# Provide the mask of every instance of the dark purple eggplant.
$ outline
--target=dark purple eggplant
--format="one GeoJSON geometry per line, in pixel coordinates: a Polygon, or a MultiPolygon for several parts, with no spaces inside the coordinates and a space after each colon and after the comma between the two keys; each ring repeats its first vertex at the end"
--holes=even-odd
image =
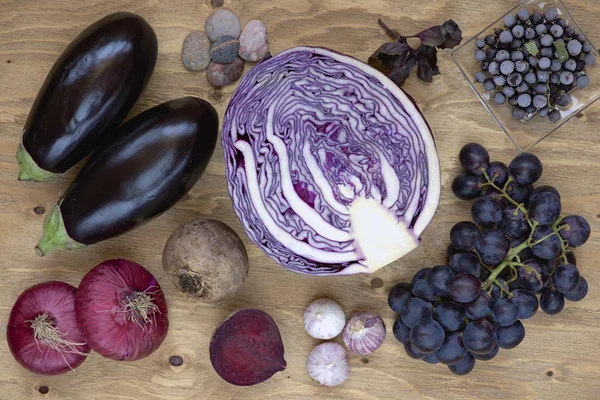
{"type": "Polygon", "coordinates": [[[22,181],[46,181],[70,169],[106,140],[110,140],[146,87],[155,67],[157,55],[157,38],[151,26],[140,16],[124,11],[105,16],[88,27],[73,40],[56,61],[45,80],[29,113],[17,152],[17,159],[20,169],[18,179],[22,181]]]}
{"type": "Polygon", "coordinates": [[[192,188],[204,171],[214,151],[218,134],[218,116],[216,110],[204,100],[192,96],[170,101],[151,108],[129,120],[118,129],[115,140],[100,147],[87,162],[58,202],[46,216],[43,235],[35,249],[37,254],[42,256],[54,249],[76,249],[118,236],[144,224],[168,210],[192,188]]]}

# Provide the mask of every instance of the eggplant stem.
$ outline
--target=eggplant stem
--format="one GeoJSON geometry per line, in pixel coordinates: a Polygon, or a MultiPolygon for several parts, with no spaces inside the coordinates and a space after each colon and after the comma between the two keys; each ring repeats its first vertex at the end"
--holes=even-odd
{"type": "Polygon", "coordinates": [[[46,216],[43,226],[43,234],[35,248],[36,254],[41,257],[53,250],[60,249],[72,250],[87,247],[87,245],[77,242],[69,237],[68,233],[66,231],[59,204],[56,204],[46,216]]]}
{"type": "Polygon", "coordinates": [[[21,140],[17,150],[16,157],[19,167],[19,174],[17,178],[19,181],[34,182],[40,182],[49,181],[56,178],[57,174],[40,168],[24,147],[21,140]]]}

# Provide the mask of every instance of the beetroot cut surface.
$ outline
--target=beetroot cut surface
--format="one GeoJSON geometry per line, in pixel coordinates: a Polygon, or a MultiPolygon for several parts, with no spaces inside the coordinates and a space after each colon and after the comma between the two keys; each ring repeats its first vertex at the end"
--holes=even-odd
{"type": "Polygon", "coordinates": [[[249,386],[264,382],[277,372],[282,371],[287,367],[284,358],[284,349],[279,330],[274,320],[262,310],[248,309],[237,312],[223,322],[216,330],[210,343],[210,359],[214,369],[225,381],[238,386],[249,386]]]}

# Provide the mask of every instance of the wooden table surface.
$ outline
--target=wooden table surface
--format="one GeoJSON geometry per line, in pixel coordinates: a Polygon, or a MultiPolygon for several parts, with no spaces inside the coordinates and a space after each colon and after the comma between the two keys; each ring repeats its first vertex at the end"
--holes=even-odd
{"type": "MultiPolygon", "coordinates": [[[[556,185],[563,197],[563,211],[581,214],[591,223],[593,234],[587,244],[576,252],[580,268],[590,284],[590,294],[583,302],[569,304],[561,314],[551,317],[540,313],[525,323],[527,337],[517,349],[502,352],[491,362],[478,362],[472,374],[462,378],[451,374],[445,366],[432,366],[410,359],[392,336],[393,313],[386,306],[387,290],[398,281],[410,279],[418,269],[444,263],[449,230],[454,223],[469,217],[469,203],[456,200],[449,185],[459,170],[456,154],[464,143],[475,140],[489,148],[492,158],[507,162],[517,153],[474,95],[446,52],[439,53],[441,74],[428,86],[412,77],[405,88],[415,98],[432,127],[440,154],[443,189],[439,208],[418,249],[373,275],[318,278],[291,273],[267,258],[246,238],[232,209],[226,186],[222,149],[217,149],[206,173],[185,199],[157,220],[128,235],[76,252],[56,252],[40,259],[34,252],[44,216],[33,211],[40,206],[48,210],[73,178],[77,169],[49,183],[21,183],[16,180],[18,168],[14,156],[25,119],[45,76],[64,47],[86,26],[110,12],[125,10],[139,13],[153,25],[160,43],[156,72],[133,113],[173,98],[192,94],[210,100],[222,116],[234,86],[224,88],[220,99],[203,74],[187,72],[179,61],[183,38],[193,29],[203,29],[204,21],[213,10],[209,0],[0,0],[0,322],[5,323],[19,293],[33,284],[53,279],[76,285],[89,269],[105,259],[120,257],[137,261],[154,273],[162,285],[169,304],[170,332],[161,348],[146,359],[131,363],[109,361],[93,353],[76,371],[53,377],[35,376],[15,363],[4,340],[0,341],[0,399],[308,399],[462,399],[598,399],[600,395],[600,308],[598,260],[600,256],[600,189],[596,186],[600,167],[598,129],[600,104],[594,105],[535,148],[545,167],[541,183],[556,185]],[[187,299],[171,285],[161,266],[161,250],[170,233],[182,223],[200,216],[213,216],[231,225],[246,242],[251,262],[249,277],[236,296],[215,306],[187,299]],[[324,296],[335,298],[347,313],[361,309],[380,311],[388,326],[388,338],[380,349],[369,357],[350,355],[351,377],[338,388],[325,388],[310,380],[304,367],[308,352],[319,342],[303,332],[302,314],[309,301],[324,296]],[[241,388],[229,385],[216,375],[210,364],[207,346],[217,324],[233,311],[252,307],[262,308],[278,322],[286,349],[287,369],[259,386],[241,388]],[[183,357],[184,365],[172,368],[167,361],[172,354],[183,357]],[[378,289],[370,284],[375,277],[383,280],[384,286],[378,289]],[[39,394],[40,385],[49,387],[48,394],[39,394]]],[[[332,48],[364,60],[386,39],[376,20],[380,17],[403,32],[416,32],[453,17],[468,38],[515,5],[518,1],[472,0],[225,0],[225,6],[238,14],[243,24],[257,17],[266,23],[273,54],[295,45],[314,45],[332,48]]],[[[597,0],[566,0],[573,13],[593,41],[600,42],[596,27],[600,12],[597,0]]]]}

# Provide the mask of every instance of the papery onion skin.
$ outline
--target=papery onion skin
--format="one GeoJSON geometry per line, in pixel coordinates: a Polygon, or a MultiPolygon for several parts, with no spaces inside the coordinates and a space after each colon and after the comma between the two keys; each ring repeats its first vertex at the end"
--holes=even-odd
{"type": "Polygon", "coordinates": [[[75,303],[75,307],[80,330],[92,350],[109,359],[127,361],[135,361],[148,356],[160,346],[168,333],[168,316],[166,300],[159,284],[151,273],[140,265],[132,261],[121,259],[103,261],[87,273],[81,281],[75,303]],[[136,292],[151,293],[156,310],[150,317],[150,322],[139,318],[135,320],[128,319],[133,315],[122,311],[124,297],[136,292]]]}
{"type": "Polygon", "coordinates": [[[283,266],[295,272],[316,275],[371,273],[401,257],[418,246],[419,237],[434,215],[440,197],[440,179],[439,162],[430,130],[411,98],[381,73],[356,59],[321,48],[301,47],[288,50],[260,62],[244,76],[233,95],[224,118],[222,136],[229,190],[235,211],[250,239],[269,256],[283,266]]]}
{"type": "Polygon", "coordinates": [[[36,343],[30,321],[46,312],[55,323],[55,327],[63,334],[62,338],[74,343],[83,343],[84,341],[77,325],[74,305],[77,289],[65,282],[49,281],[37,284],[25,290],[18,298],[10,313],[6,334],[9,348],[16,360],[24,367],[34,373],[45,375],[55,375],[67,372],[79,366],[86,359],[86,355],[90,350],[87,345],[79,345],[74,347],[80,354],[73,352],[64,352],[48,347],[41,339],[36,343]]]}
{"type": "Polygon", "coordinates": [[[377,313],[365,311],[355,313],[347,321],[343,331],[343,340],[349,350],[356,354],[363,355],[368,355],[372,353],[382,345],[386,336],[386,327],[384,321],[377,313]]]}

